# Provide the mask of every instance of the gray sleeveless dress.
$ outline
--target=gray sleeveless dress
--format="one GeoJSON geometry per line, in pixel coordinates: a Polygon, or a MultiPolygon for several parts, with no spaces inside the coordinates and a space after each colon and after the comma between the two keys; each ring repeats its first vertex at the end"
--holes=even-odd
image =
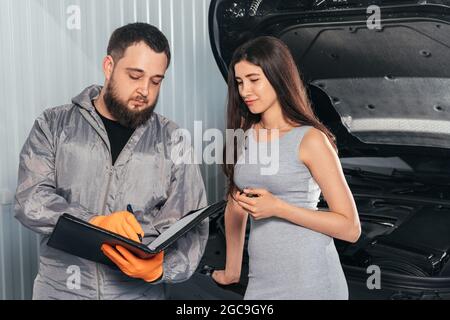
{"type": "MultiPolygon", "coordinates": [[[[286,220],[273,218],[258,220],[251,219],[251,228],[248,246],[249,260],[249,280],[244,299],[284,299],[288,300],[299,299],[348,299],[348,287],[332,237],[292,223],[286,220]]],[[[235,181],[238,187],[242,189],[248,187],[266,189],[279,198],[295,206],[316,210],[321,190],[311,175],[308,169],[298,158],[298,150],[303,137],[311,126],[302,126],[293,129],[279,138],[279,164],[278,173],[271,175],[261,175],[260,169],[265,166],[259,162],[252,164],[248,163],[248,153],[255,145],[259,150],[269,147],[263,142],[257,142],[251,133],[239,158],[245,155],[247,159],[246,163],[235,165],[235,181]]]]}

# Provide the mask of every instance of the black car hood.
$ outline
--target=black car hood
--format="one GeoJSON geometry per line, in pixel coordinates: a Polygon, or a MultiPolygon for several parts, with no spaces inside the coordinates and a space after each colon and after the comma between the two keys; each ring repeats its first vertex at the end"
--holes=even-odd
{"type": "Polygon", "coordinates": [[[450,156],[450,6],[450,0],[435,1],[376,1],[381,10],[381,29],[370,30],[367,26],[369,1],[338,1],[334,0],[302,1],[285,0],[279,1],[251,1],[213,0],[210,7],[210,39],[217,63],[224,77],[233,52],[243,42],[260,35],[270,35],[278,37],[288,45],[308,86],[315,110],[321,120],[336,134],[341,154],[345,156],[364,156],[408,154],[442,158],[450,156]]]}

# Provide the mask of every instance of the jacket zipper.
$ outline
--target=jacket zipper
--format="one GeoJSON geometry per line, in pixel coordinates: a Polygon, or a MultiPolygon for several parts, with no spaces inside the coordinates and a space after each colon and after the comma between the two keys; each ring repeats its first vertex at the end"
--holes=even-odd
{"type": "MultiPolygon", "coordinates": [[[[108,168],[108,178],[106,190],[102,207],[102,211],[101,214],[103,215],[105,214],[107,199],[109,193],[109,189],[113,172],[112,159],[111,160],[111,167],[108,168]]],[[[99,268],[98,263],[96,263],[97,286],[97,300],[100,300],[100,288],[99,277],[100,279],[99,268]]]]}
{"type": "MultiPolygon", "coordinates": [[[[102,207],[102,210],[101,214],[105,214],[107,199],[109,192],[109,191],[111,180],[112,175],[114,171],[114,166],[111,151],[110,149],[110,166],[108,169],[108,180],[106,190],[102,207]]],[[[99,268],[98,263],[95,263],[96,267],[97,296],[97,300],[100,300],[100,288],[99,277],[100,279],[99,268]]],[[[135,134],[135,132],[134,132],[129,139],[124,147],[120,152],[116,160],[117,161],[120,157],[123,152],[123,151],[132,139],[135,134]]]]}
{"type": "MultiPolygon", "coordinates": [[[[112,174],[114,170],[111,151],[109,146],[110,163],[110,167],[108,169],[108,180],[102,207],[102,212],[100,213],[104,216],[106,207],[107,199],[109,192],[112,174]]],[[[100,276],[98,263],[95,263],[96,269],[97,300],[100,300],[100,284],[99,282],[100,276]]],[[[94,129],[98,133],[108,147],[108,142],[103,139],[101,134],[98,129],[99,126],[98,123],[94,120],[93,124],[89,119],[87,119],[89,123],[90,122],[94,129]]],[[[95,119],[95,117],[92,113],[88,111],[91,117],[91,119],[95,119]]],[[[102,121],[99,122],[102,123],[102,121]]],[[[105,131],[106,133],[106,128],[105,131]]]]}
{"type": "MultiPolygon", "coordinates": [[[[105,215],[106,209],[107,199],[111,182],[111,178],[114,171],[114,166],[112,158],[112,156],[110,153],[110,166],[108,169],[108,178],[107,185],[103,202],[101,214],[105,215]]],[[[96,267],[97,285],[97,300],[100,300],[100,290],[99,277],[100,279],[99,268],[98,263],[96,263],[96,267]]],[[[122,153],[123,149],[125,149],[126,145],[124,147],[119,154],[116,160],[117,161],[122,153]]],[[[131,141],[131,136],[130,139],[131,141]]],[[[129,140],[127,143],[128,144],[129,140]]]]}

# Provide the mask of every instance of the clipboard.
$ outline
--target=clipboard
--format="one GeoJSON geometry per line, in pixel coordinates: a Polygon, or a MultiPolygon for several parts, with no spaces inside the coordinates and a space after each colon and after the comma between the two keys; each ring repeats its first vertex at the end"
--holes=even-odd
{"type": "Polygon", "coordinates": [[[85,259],[115,267],[117,266],[106,257],[100,249],[103,244],[108,244],[112,246],[121,245],[138,257],[142,259],[148,259],[167,248],[182,236],[188,232],[206,218],[210,216],[224,211],[227,202],[223,200],[200,209],[194,210],[189,212],[168,228],[148,244],[140,243],[115,233],[93,225],[85,221],[66,213],[61,215],[47,243],[48,246],[85,259]]]}

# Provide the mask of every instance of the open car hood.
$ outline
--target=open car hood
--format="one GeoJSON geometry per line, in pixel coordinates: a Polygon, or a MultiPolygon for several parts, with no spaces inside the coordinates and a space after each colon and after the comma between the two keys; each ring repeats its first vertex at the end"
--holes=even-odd
{"type": "Polygon", "coordinates": [[[209,21],[211,42],[216,61],[224,77],[233,52],[243,42],[260,35],[270,35],[280,38],[288,45],[310,90],[310,94],[316,114],[337,136],[341,156],[367,156],[408,154],[413,155],[449,157],[450,151],[450,0],[415,1],[393,0],[388,1],[320,0],[255,0],[213,0],[210,6],[209,21]],[[369,29],[366,22],[372,14],[366,11],[371,2],[381,8],[381,29],[369,29]]]}

